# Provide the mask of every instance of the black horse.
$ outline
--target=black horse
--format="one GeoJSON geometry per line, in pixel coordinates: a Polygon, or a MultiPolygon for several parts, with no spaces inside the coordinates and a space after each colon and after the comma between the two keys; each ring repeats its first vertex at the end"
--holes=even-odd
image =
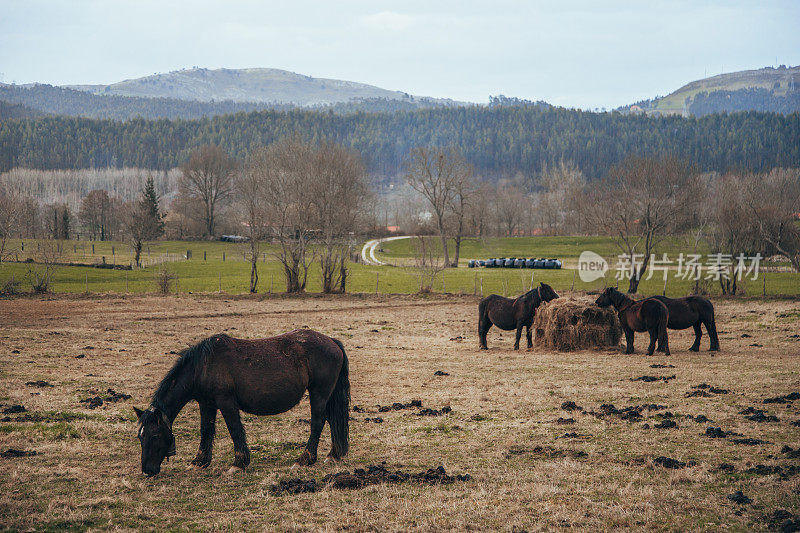
{"type": "Polygon", "coordinates": [[[217,410],[221,411],[234,444],[235,460],[228,473],[242,472],[250,463],[250,454],[240,416],[240,411],[258,415],[272,415],[287,411],[298,404],[308,389],[311,411],[311,433],[305,449],[296,462],[300,465],[312,465],[316,460],[319,439],[326,419],[331,429],[332,447],[329,457],[335,460],[347,454],[349,445],[349,391],[348,360],[341,342],[309,329],[301,329],[271,338],[250,340],[236,339],[223,334],[213,336],[184,351],[158,387],[147,410],[134,409],[139,421],[138,435],[142,446],[141,465],[143,473],[149,476],[158,474],[164,459],[175,454],[175,442],[171,424],[190,399],[198,402],[201,416],[201,438],[198,452],[192,464],[202,468],[207,467],[211,460],[217,410]]]}
{"type": "Polygon", "coordinates": [[[626,337],[626,354],[634,353],[634,332],[648,331],[650,335],[650,342],[647,355],[653,355],[657,340],[663,348],[666,355],[670,355],[667,333],[667,326],[669,319],[669,311],[664,303],[656,299],[647,299],[636,302],[614,288],[608,287],[596,300],[596,305],[603,307],[614,306],[618,313],[619,320],[626,337]]]}
{"type": "MultiPolygon", "coordinates": [[[[682,330],[694,326],[695,340],[689,350],[695,352],[699,351],[702,335],[701,324],[705,326],[710,339],[710,351],[719,351],[720,347],[715,322],[714,306],[708,299],[700,296],[691,296],[675,299],[662,296],[653,296],[652,299],[657,299],[665,304],[669,312],[669,320],[667,325],[668,329],[682,330]]],[[[660,341],[657,351],[663,351],[660,341]]]]}
{"type": "Polygon", "coordinates": [[[480,349],[488,349],[486,339],[487,332],[494,325],[503,330],[516,330],[514,349],[518,351],[522,328],[526,327],[526,333],[528,349],[532,348],[532,340],[531,327],[536,310],[542,302],[550,301],[559,297],[557,293],[548,285],[541,282],[539,288],[531,290],[516,299],[512,299],[493,294],[482,299],[479,304],[479,320],[478,329],[480,349]]]}

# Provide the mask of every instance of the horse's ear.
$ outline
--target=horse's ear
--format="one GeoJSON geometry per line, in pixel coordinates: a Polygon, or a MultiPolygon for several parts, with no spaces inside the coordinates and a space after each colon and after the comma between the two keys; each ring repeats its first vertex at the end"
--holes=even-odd
{"type": "Polygon", "coordinates": [[[137,419],[141,419],[141,418],[145,411],[144,411],[140,409],[135,406],[133,406],[133,409],[137,417],[137,419]]]}
{"type": "Polygon", "coordinates": [[[167,417],[165,413],[164,413],[158,409],[155,409],[156,412],[167,427],[171,430],[172,426],[172,424],[168,417],[167,417]]]}

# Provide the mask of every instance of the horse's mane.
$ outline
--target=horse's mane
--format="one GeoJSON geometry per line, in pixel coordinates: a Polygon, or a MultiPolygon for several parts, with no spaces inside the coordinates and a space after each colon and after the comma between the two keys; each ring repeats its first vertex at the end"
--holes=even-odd
{"type": "Polygon", "coordinates": [[[212,336],[201,341],[197,344],[180,352],[179,357],[160,383],[152,397],[151,404],[155,407],[160,407],[160,400],[176,385],[178,376],[184,371],[190,367],[195,367],[201,362],[213,351],[214,345],[220,336],[212,336]]]}

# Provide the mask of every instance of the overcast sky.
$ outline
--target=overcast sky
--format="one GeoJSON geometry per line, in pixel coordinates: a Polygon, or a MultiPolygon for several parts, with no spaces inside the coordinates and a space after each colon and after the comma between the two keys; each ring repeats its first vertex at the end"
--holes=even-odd
{"type": "Polygon", "coordinates": [[[195,66],[214,68],[274,67],[314,76],[357,81],[414,94],[486,103],[488,96],[502,94],[580,108],[613,107],[668,93],[689,81],[715,74],[781,64],[800,65],[800,1],[630,1],[540,2],[479,0],[427,1],[338,0],[325,2],[236,0],[232,1],[104,0],[0,0],[0,80],[7,83],[102,84],[195,66]]]}

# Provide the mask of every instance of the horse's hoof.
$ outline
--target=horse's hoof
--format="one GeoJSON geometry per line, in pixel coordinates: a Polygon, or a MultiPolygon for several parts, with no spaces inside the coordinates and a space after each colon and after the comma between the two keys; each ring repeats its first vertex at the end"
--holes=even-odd
{"type": "Polygon", "coordinates": [[[299,466],[308,466],[313,465],[316,461],[316,457],[312,458],[307,450],[295,461],[294,465],[299,466]]]}
{"type": "Polygon", "coordinates": [[[235,475],[242,474],[244,473],[244,469],[240,467],[236,466],[232,466],[226,471],[226,475],[230,475],[231,476],[235,475]]]}
{"type": "Polygon", "coordinates": [[[324,463],[337,463],[341,461],[341,458],[333,456],[334,455],[329,455],[325,458],[324,463]]]}
{"type": "Polygon", "coordinates": [[[689,351],[694,352],[699,352],[699,348],[691,347],[690,346],[689,351]]]}

